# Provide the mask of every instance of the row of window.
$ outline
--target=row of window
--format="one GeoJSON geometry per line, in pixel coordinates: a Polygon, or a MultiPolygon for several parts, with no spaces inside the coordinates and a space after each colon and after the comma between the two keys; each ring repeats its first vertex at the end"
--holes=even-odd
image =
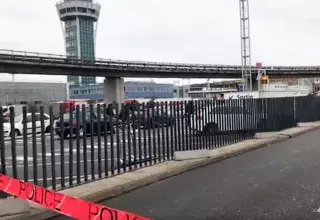
{"type": "Polygon", "coordinates": [[[96,77],[87,76],[83,76],[82,79],[82,84],[85,85],[96,84],[96,77]]]}
{"type": "Polygon", "coordinates": [[[65,8],[60,10],[60,13],[61,15],[66,13],[69,12],[78,12],[85,13],[96,14],[96,10],[94,9],[87,8],[81,7],[71,7],[69,8],[65,8]]]}
{"type": "Polygon", "coordinates": [[[156,87],[158,88],[152,87],[126,87],[126,91],[131,92],[172,92],[172,88],[164,87],[156,87]]]}
{"type": "Polygon", "coordinates": [[[90,94],[98,94],[102,93],[103,89],[104,88],[92,88],[90,89],[86,89],[72,90],[70,91],[71,95],[77,95],[81,94],[79,95],[90,94]]]}
{"type": "MultiPolygon", "coordinates": [[[[172,92],[172,89],[163,87],[158,88],[146,87],[128,87],[124,89],[128,92],[172,92]]],[[[71,95],[75,95],[96,94],[100,94],[103,92],[103,88],[101,87],[99,88],[81,89],[74,89],[70,90],[71,95]]],[[[84,82],[81,83],[85,84],[84,82]]],[[[87,84],[89,84],[88,82],[87,84]]]]}
{"type": "Polygon", "coordinates": [[[93,26],[93,22],[91,20],[85,19],[80,19],[79,23],[80,25],[80,34],[81,56],[83,59],[90,60],[94,59],[95,55],[94,40],[93,26]]]}

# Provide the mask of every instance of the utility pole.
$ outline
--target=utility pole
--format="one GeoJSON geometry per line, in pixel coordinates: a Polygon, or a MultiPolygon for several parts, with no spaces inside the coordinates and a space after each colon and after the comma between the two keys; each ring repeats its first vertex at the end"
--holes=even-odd
{"type": "Polygon", "coordinates": [[[240,14],[240,21],[241,43],[241,63],[243,91],[252,91],[252,80],[251,61],[251,54],[250,33],[250,27],[249,4],[249,0],[239,0],[240,14]]]}

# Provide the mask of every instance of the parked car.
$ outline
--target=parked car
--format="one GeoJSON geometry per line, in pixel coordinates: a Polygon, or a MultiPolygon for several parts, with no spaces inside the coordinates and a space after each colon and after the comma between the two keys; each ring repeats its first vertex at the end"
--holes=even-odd
{"type": "Polygon", "coordinates": [[[222,106],[224,107],[215,106],[212,110],[208,108],[201,109],[200,114],[198,113],[194,114],[190,124],[191,129],[195,130],[199,133],[215,133],[235,131],[255,131],[258,126],[258,121],[264,116],[258,113],[258,115],[251,111],[246,110],[242,107],[236,106],[222,106]]]}
{"type": "MultiPolygon", "coordinates": [[[[61,138],[66,138],[70,136],[71,130],[73,135],[76,135],[77,127],[78,125],[79,127],[79,136],[82,137],[86,136],[91,133],[91,116],[90,111],[86,111],[85,114],[85,121],[83,121],[82,112],[83,111],[79,111],[79,119],[81,120],[77,120],[76,113],[72,111],[72,125],[70,125],[70,113],[67,113],[63,115],[63,134],[61,131],[61,118],[60,120],[56,122],[55,131],[57,135],[61,138]]],[[[101,116],[100,121],[100,129],[101,133],[105,133],[110,132],[115,125],[115,121],[114,118],[111,122],[111,119],[107,114],[105,119],[104,120],[104,115],[102,112],[101,116]],[[105,121],[106,120],[106,127],[105,125],[105,121]]],[[[93,117],[93,133],[97,135],[98,129],[98,124],[97,111],[95,110],[92,115],[93,117]]]]}
{"type": "Polygon", "coordinates": [[[148,127],[148,128],[165,126],[170,126],[174,124],[175,122],[175,120],[173,116],[168,113],[164,112],[163,113],[159,112],[159,114],[155,109],[154,114],[153,116],[152,112],[152,108],[148,108],[150,109],[146,109],[145,112],[142,111],[141,110],[139,115],[137,111],[131,113],[130,117],[131,121],[135,127],[135,128],[139,127],[139,118],[138,116],[140,115],[140,127],[148,127]],[[147,111],[149,111],[149,116],[147,112],[147,111]]]}
{"type": "MultiPolygon", "coordinates": [[[[23,120],[23,115],[21,114],[18,116],[14,118],[14,131],[11,131],[11,127],[10,122],[6,122],[3,124],[4,130],[4,135],[7,136],[11,136],[11,132],[14,132],[16,137],[22,134],[23,134],[23,124],[26,123],[27,128],[27,132],[28,134],[32,133],[32,115],[31,113],[27,113],[26,121],[23,120]]],[[[37,133],[41,132],[41,117],[40,113],[35,113],[35,119],[36,131],[37,133]]],[[[50,132],[50,119],[49,115],[45,114],[43,116],[45,132],[47,133],[50,132]]]]}

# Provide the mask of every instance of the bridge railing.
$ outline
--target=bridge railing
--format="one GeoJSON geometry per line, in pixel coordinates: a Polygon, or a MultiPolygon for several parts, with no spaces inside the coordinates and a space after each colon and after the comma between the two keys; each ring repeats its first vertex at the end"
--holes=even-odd
{"type": "Polygon", "coordinates": [[[57,63],[62,64],[87,66],[104,67],[117,70],[118,69],[130,70],[145,71],[167,71],[184,72],[205,71],[203,72],[214,71],[230,70],[232,71],[236,70],[240,71],[242,69],[238,66],[226,65],[211,65],[189,64],[168,63],[164,63],[136,61],[115,60],[107,59],[95,59],[95,60],[70,56],[59,55],[53,54],[46,54],[21,51],[4,50],[0,50],[0,61],[5,59],[13,60],[18,62],[23,61],[43,63],[57,63]]]}
{"type": "Polygon", "coordinates": [[[24,58],[32,57],[36,58],[45,57],[50,58],[65,59],[66,57],[67,56],[57,54],[41,53],[33,52],[23,51],[19,51],[9,50],[1,49],[0,52],[1,55],[7,55],[13,58],[17,56],[20,57],[26,57],[24,58]]]}

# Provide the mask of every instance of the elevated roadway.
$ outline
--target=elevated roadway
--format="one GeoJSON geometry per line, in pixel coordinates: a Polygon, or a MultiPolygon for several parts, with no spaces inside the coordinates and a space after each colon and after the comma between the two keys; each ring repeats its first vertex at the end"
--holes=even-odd
{"type": "MultiPolygon", "coordinates": [[[[146,77],[169,78],[241,78],[241,66],[237,65],[210,65],[194,64],[172,63],[148,62],[103,59],[89,60],[84,60],[76,58],[68,57],[61,55],[35,53],[22,51],[0,50],[0,73],[31,74],[58,75],[97,76],[109,78],[116,77],[146,77]]],[[[288,78],[292,77],[297,78],[320,77],[320,66],[269,66],[265,67],[268,75],[273,78],[288,78]]],[[[252,67],[254,76],[257,73],[256,68],[252,67]]]]}

